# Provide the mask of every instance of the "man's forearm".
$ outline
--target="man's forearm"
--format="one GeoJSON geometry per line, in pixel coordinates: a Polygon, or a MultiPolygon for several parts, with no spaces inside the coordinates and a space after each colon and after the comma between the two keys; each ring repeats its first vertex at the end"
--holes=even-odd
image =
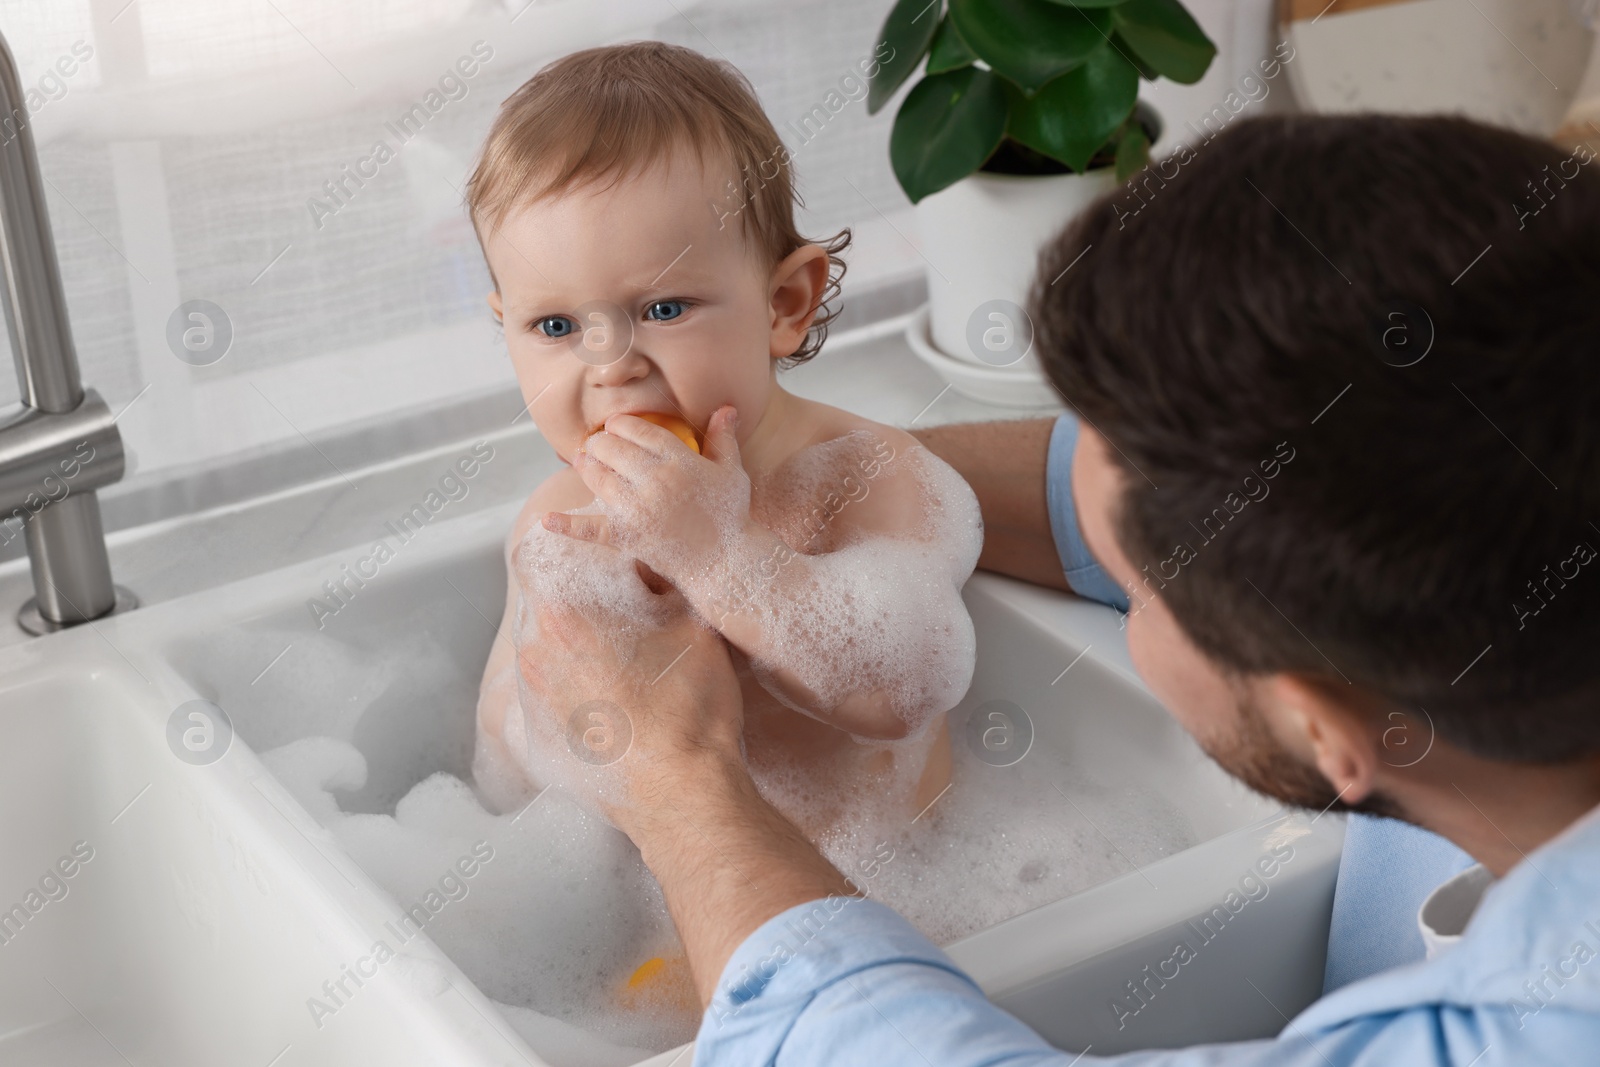
{"type": "Polygon", "coordinates": [[[726,765],[708,756],[698,767],[677,772],[659,788],[659,799],[647,816],[639,816],[624,826],[661,886],[669,910],[687,952],[701,1004],[709,1004],[724,966],[737,947],[767,920],[796,905],[829,896],[853,895],[849,883],[787,819],[760,796],[743,765],[726,765]]]}
{"type": "Polygon", "coordinates": [[[977,566],[1051,588],[1068,589],[1052,533],[1046,494],[1046,464],[1054,417],[1033,419],[949,425],[912,431],[922,444],[954,468],[971,486],[977,496],[984,523],[984,546],[977,566]]]}

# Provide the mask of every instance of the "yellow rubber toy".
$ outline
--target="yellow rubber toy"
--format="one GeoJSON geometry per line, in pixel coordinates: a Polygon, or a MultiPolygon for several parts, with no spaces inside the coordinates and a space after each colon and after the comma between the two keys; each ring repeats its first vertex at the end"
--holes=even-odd
{"type": "Polygon", "coordinates": [[[698,454],[702,451],[693,427],[678,416],[654,412],[639,412],[633,414],[646,421],[668,430],[680,439],[691,449],[698,454]]]}
{"type": "Polygon", "coordinates": [[[692,1018],[698,1011],[698,1001],[686,957],[677,954],[666,957],[654,957],[647,960],[636,969],[619,990],[619,1002],[627,1009],[683,1014],[687,1018],[692,1018]]]}

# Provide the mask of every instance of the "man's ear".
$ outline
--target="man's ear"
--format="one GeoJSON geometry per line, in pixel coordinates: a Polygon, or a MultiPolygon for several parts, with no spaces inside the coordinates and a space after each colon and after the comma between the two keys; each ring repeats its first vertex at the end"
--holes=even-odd
{"type": "Polygon", "coordinates": [[[1277,735],[1297,755],[1313,763],[1347,804],[1359,803],[1373,792],[1379,769],[1379,742],[1371,708],[1354,686],[1336,683],[1330,684],[1299,675],[1277,674],[1264,681],[1263,705],[1277,735]]]}
{"type": "Polygon", "coordinates": [[[825,249],[815,244],[807,244],[797,249],[777,265],[772,272],[771,293],[771,326],[770,357],[775,360],[792,355],[802,344],[814,318],[827,284],[830,258],[825,249]]]}
{"type": "Polygon", "coordinates": [[[503,309],[500,295],[496,289],[488,294],[487,301],[497,322],[503,324],[503,309]]]}

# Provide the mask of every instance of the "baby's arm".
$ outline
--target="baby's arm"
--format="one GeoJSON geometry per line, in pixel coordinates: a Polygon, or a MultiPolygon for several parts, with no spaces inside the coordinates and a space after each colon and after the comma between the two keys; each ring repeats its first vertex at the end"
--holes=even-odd
{"type": "Polygon", "coordinates": [[[544,527],[575,540],[607,542],[665,579],[732,644],[747,655],[768,689],[791,707],[861,736],[891,740],[917,733],[931,718],[959,702],[972,678],[975,642],[960,592],[981,550],[981,519],[972,489],[952,469],[903,432],[878,426],[879,447],[858,449],[853,468],[841,470],[837,492],[823,492],[827,534],[792,547],[751,517],[751,482],[740,461],[734,409],[727,404],[714,413],[699,456],[669,431],[632,416],[613,417],[574,463],[581,479],[605,505],[604,515],[550,513],[544,527]],[[870,482],[852,492],[843,475],[870,482]],[[837,550],[807,556],[829,543],[837,550]]]}
{"type": "Polygon", "coordinates": [[[862,459],[836,489],[823,495],[813,519],[829,525],[822,536],[839,547],[824,554],[804,554],[753,522],[744,538],[694,590],[690,601],[751,661],[764,685],[789,706],[860,736],[892,740],[913,733],[931,717],[956,705],[970,684],[975,650],[973,628],[961,597],[961,587],[973,571],[981,545],[981,520],[973,491],[952,469],[907,437],[862,459]]]}

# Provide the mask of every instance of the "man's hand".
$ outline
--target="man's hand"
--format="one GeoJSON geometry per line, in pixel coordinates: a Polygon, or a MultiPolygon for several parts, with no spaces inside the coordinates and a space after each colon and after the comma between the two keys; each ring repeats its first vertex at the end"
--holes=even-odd
{"type": "Polygon", "coordinates": [[[577,539],[612,545],[639,560],[677,587],[720,555],[719,547],[726,537],[740,537],[750,524],[750,480],[742,468],[736,435],[737,413],[730,404],[714,412],[706,435],[704,455],[697,455],[670,431],[632,415],[615,415],[607,420],[605,432],[591,435],[573,466],[590,490],[607,505],[607,517],[553,512],[544,519],[545,528],[577,539]]]}
{"type": "Polygon", "coordinates": [[[573,770],[598,783],[602,807],[615,825],[635,838],[648,818],[659,815],[676,790],[709,773],[748,777],[742,758],[742,694],[724,641],[681,607],[660,628],[641,627],[640,621],[599,605],[558,606],[544,603],[537,608],[538,648],[518,650],[519,671],[531,701],[524,701],[523,714],[547,716],[547,722],[529,724],[536,736],[565,739],[553,745],[558,755],[574,760],[573,770]]]}
{"type": "Polygon", "coordinates": [[[529,698],[522,713],[551,717],[531,726],[544,735],[564,733],[576,769],[601,777],[602,805],[612,822],[631,837],[658,881],[687,952],[702,1005],[710,1001],[724,966],[738,945],[763,922],[797,904],[854,889],[756,789],[742,758],[742,694],[723,638],[696,621],[675,591],[668,594],[679,607],[659,620],[627,618],[605,607],[538,607],[538,648],[518,649],[519,669],[529,698]]]}

